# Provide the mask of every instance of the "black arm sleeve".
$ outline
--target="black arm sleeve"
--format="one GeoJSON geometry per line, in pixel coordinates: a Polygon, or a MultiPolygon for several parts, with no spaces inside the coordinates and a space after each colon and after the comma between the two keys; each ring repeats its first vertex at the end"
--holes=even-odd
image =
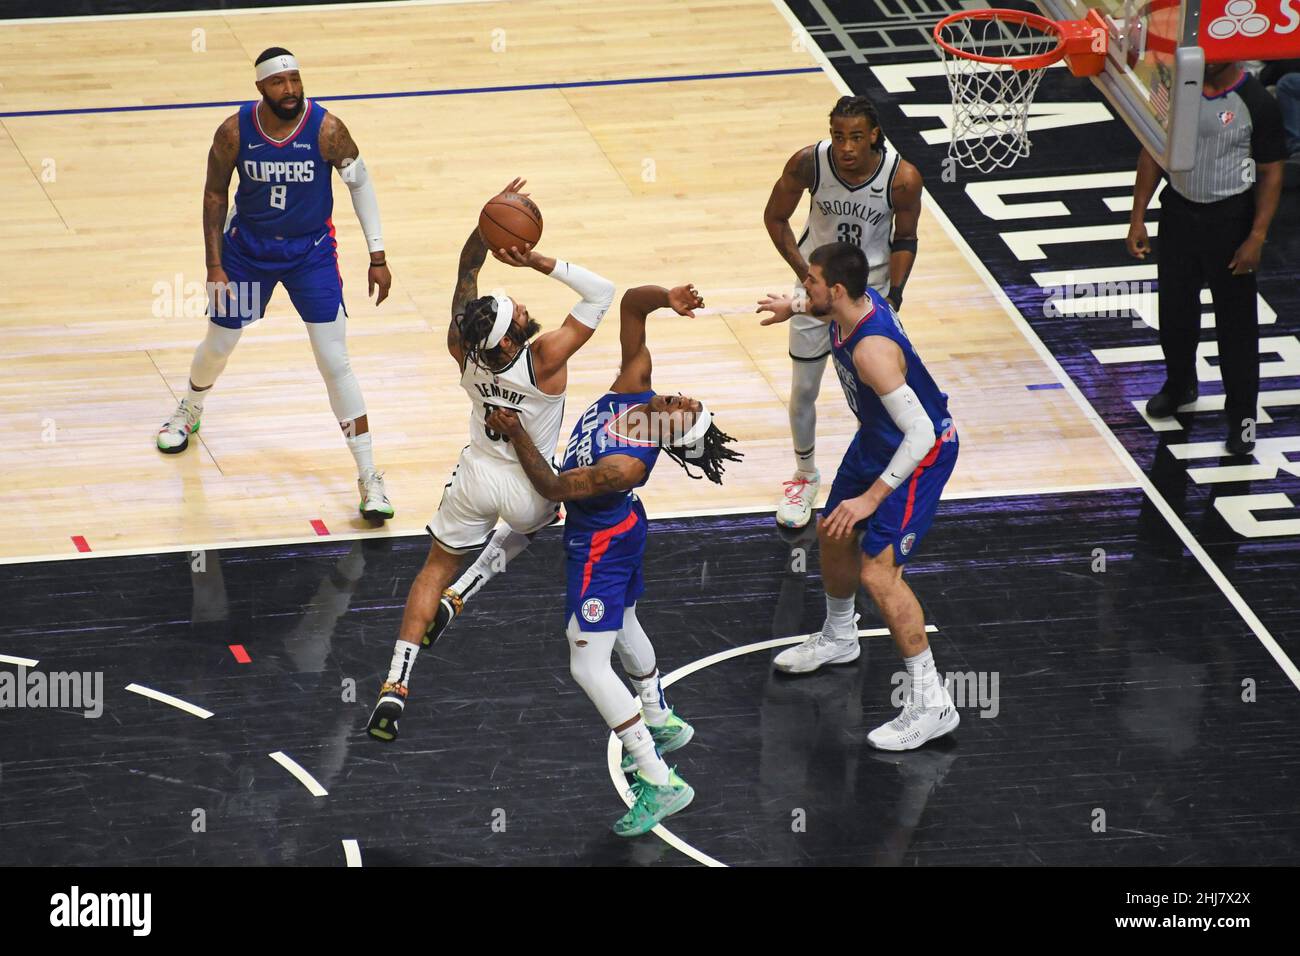
{"type": "Polygon", "coordinates": [[[1277,162],[1286,158],[1287,154],[1281,109],[1276,101],[1257,78],[1249,76],[1238,92],[1250,112],[1252,127],[1251,154],[1254,161],[1259,164],[1277,162]]]}

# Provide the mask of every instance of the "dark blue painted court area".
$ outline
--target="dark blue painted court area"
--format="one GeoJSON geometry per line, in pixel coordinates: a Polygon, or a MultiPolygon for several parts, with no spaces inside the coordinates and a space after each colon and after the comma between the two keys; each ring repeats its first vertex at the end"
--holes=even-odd
{"type": "MultiPolygon", "coordinates": [[[[561,617],[560,532],[549,528],[417,663],[401,741],[387,747],[364,736],[363,725],[389,657],[408,584],[424,557],[426,538],[396,538],[187,554],[74,560],[0,567],[0,654],[38,659],[40,671],[103,671],[106,703],[98,720],[70,710],[16,709],[0,714],[0,864],[344,864],[342,840],[357,839],[364,864],[691,864],[654,835],[627,843],[606,830],[623,808],[608,779],[605,728],[569,675],[561,617]],[[206,721],[123,689],[138,682],[214,712],[206,721]],[[267,754],[289,754],[329,792],[315,798],[267,754]],[[252,663],[238,664],[228,645],[242,644],[252,663]]],[[[954,735],[914,753],[884,756],[866,745],[865,733],[890,716],[898,662],[888,638],[868,637],[859,663],[797,679],[774,674],[767,649],[702,669],[669,688],[669,701],[698,728],[695,740],[673,757],[699,796],[669,827],[703,852],[729,864],[1300,863],[1300,820],[1293,797],[1300,770],[1300,696],[1169,530],[1147,516],[1138,492],[1130,491],[946,503],[907,575],[925,607],[940,671],[973,681],[954,735]],[[1243,702],[1243,681],[1253,682],[1255,702],[1243,702]],[[1106,832],[1091,829],[1103,810],[1106,832]]],[[[642,618],[667,672],[720,650],[816,630],[824,615],[815,544],[779,533],[768,515],[652,521],[642,618]]],[[[864,604],[861,628],[880,625],[864,604]]]]}

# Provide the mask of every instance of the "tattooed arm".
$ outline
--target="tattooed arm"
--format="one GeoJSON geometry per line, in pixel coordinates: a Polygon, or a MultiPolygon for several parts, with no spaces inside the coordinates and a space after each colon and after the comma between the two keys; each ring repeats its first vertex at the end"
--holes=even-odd
{"type": "Polygon", "coordinates": [[[624,455],[612,455],[602,459],[593,466],[574,469],[556,474],[531,440],[514,411],[498,408],[487,418],[487,427],[506,435],[514,447],[520,463],[533,486],[547,500],[560,502],[592,497],[612,492],[625,491],[635,487],[645,476],[645,465],[637,459],[624,455]]]}
{"type": "Polygon", "coordinates": [[[457,281],[451,305],[451,316],[447,337],[447,346],[450,353],[463,369],[465,358],[459,331],[459,323],[469,302],[478,297],[477,277],[489,251],[481,237],[476,226],[467,239],[460,254],[457,281]]]}

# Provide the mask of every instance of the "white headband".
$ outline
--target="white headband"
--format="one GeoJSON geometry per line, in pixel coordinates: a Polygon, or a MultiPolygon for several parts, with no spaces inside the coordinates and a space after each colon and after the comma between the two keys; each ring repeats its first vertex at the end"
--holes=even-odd
{"type": "Polygon", "coordinates": [[[489,349],[496,347],[501,341],[510,327],[514,314],[514,303],[510,298],[499,295],[492,295],[497,307],[495,323],[491,331],[484,341],[482,347],[489,349]]]}
{"type": "Polygon", "coordinates": [[[283,72],[300,69],[296,60],[291,54],[281,54],[267,59],[256,65],[256,80],[260,82],[272,75],[283,72]]]}
{"type": "Polygon", "coordinates": [[[702,440],[712,424],[712,415],[701,401],[701,409],[695,423],[678,444],[679,446],[693,446],[702,440]]]}

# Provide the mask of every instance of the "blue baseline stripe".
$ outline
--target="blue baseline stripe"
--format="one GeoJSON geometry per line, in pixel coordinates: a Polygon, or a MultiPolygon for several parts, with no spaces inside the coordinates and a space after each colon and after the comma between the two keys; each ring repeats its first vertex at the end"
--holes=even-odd
{"type": "Polygon", "coordinates": [[[1038,390],[1063,389],[1064,387],[1063,383],[1057,382],[1053,383],[1033,384],[1025,386],[1029,390],[1038,390]]]}
{"type": "MultiPolygon", "coordinates": [[[[716,80],[797,75],[822,72],[820,67],[781,69],[614,79],[460,88],[384,93],[352,94],[332,96],[309,96],[314,100],[329,102],[395,98],[449,96],[494,93],[535,91],[716,80]]],[[[0,118],[6,118],[144,112],[164,110],[201,109],[241,106],[250,100],[148,105],[84,108],[0,112],[0,118]]]]}

